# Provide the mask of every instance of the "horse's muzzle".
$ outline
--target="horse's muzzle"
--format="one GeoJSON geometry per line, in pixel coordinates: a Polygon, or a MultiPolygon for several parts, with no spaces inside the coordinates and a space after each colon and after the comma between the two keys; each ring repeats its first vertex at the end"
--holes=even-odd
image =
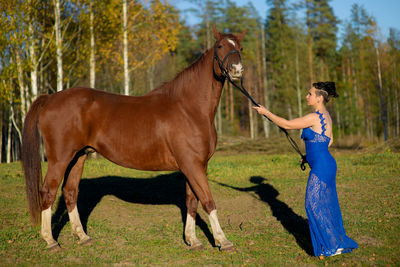
{"type": "Polygon", "coordinates": [[[232,80],[237,80],[241,78],[243,74],[244,70],[243,65],[240,63],[236,64],[231,64],[229,71],[229,75],[232,80]]]}

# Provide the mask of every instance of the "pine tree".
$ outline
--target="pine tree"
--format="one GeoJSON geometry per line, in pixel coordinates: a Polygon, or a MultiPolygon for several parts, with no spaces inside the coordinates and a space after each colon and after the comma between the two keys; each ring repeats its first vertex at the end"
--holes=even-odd
{"type": "Polygon", "coordinates": [[[337,39],[336,37],[338,20],[334,14],[332,7],[329,4],[330,0],[307,0],[307,24],[312,38],[313,50],[319,61],[313,63],[319,65],[316,78],[318,80],[328,80],[333,76],[332,69],[330,71],[328,66],[334,66],[334,61],[337,39]]]}
{"type": "Polygon", "coordinates": [[[293,60],[295,57],[295,35],[293,30],[290,26],[289,11],[286,0],[271,0],[267,2],[271,5],[266,23],[266,37],[267,59],[269,67],[269,85],[271,89],[271,103],[285,103],[270,107],[276,112],[284,112],[285,116],[292,118],[293,114],[292,107],[296,105],[293,89],[296,85],[295,76],[295,61],[293,60]]]}

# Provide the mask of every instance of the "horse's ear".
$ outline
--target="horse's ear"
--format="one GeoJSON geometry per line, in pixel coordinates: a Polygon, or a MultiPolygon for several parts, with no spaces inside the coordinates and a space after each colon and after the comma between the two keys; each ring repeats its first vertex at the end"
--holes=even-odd
{"type": "Polygon", "coordinates": [[[243,32],[237,35],[237,38],[240,42],[242,40],[245,35],[245,34],[247,30],[246,28],[243,32]]]}
{"type": "Polygon", "coordinates": [[[213,24],[213,28],[214,38],[217,40],[219,40],[221,36],[221,34],[216,28],[215,24],[213,24]]]}

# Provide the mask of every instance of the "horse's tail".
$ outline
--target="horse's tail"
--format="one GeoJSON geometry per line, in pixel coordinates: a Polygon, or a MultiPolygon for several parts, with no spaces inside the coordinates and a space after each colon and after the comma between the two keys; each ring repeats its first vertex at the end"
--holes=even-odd
{"type": "Polygon", "coordinates": [[[42,95],[32,104],[25,118],[22,139],[22,163],[25,176],[27,198],[32,224],[37,225],[40,221],[41,205],[40,192],[40,188],[42,181],[42,174],[40,154],[40,137],[38,127],[38,121],[40,110],[47,101],[49,95],[42,95]]]}

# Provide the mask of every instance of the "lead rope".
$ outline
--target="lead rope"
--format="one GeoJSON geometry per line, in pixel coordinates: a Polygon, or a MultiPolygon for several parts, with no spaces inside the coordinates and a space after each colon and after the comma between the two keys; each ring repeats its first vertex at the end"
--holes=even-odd
{"type": "MultiPolygon", "coordinates": [[[[289,134],[286,129],[283,128],[278,125],[275,124],[279,129],[285,133],[286,137],[291,145],[294,149],[301,157],[302,160],[300,166],[303,171],[307,168],[305,164],[307,163],[306,156],[302,154],[300,149],[297,144],[289,134]]],[[[240,87],[234,83],[231,79],[229,75],[227,75],[228,81],[243,93],[255,106],[259,107],[261,106],[257,103],[255,101],[250,95],[244,87],[243,84],[243,77],[241,80],[241,85],[240,87]]],[[[263,116],[272,122],[269,118],[264,115],[263,116]]]]}
{"type": "MultiPolygon", "coordinates": [[[[234,53],[238,53],[240,58],[241,58],[240,52],[236,50],[233,50],[228,53],[223,60],[222,62],[220,59],[216,51],[215,46],[214,47],[214,59],[216,59],[221,71],[222,76],[226,77],[230,83],[242,92],[255,106],[260,107],[260,106],[250,95],[244,87],[243,84],[243,78],[241,78],[241,86],[239,86],[232,81],[229,74],[227,70],[225,69],[224,64],[230,54],[234,53]]],[[[300,149],[297,144],[292,138],[287,131],[287,130],[275,124],[279,129],[285,133],[286,137],[293,148],[301,157],[301,162],[300,166],[303,172],[306,168],[305,164],[307,163],[306,156],[302,154],[300,149]]],[[[264,115],[263,116],[272,122],[269,118],[264,115]]],[[[213,63],[213,69],[215,74],[215,72],[214,65],[213,63]]]]}

